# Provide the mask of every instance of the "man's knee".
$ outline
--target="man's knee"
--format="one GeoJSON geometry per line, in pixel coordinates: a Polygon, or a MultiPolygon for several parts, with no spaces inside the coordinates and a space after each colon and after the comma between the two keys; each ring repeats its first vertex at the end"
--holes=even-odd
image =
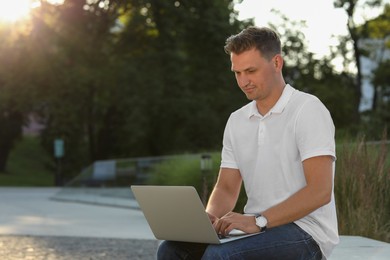
{"type": "Polygon", "coordinates": [[[171,257],[169,257],[173,250],[171,248],[169,244],[167,241],[163,241],[159,246],[157,252],[157,259],[159,260],[168,259],[171,257]]]}
{"type": "Polygon", "coordinates": [[[187,259],[185,260],[201,259],[204,251],[208,244],[191,243],[185,242],[163,241],[159,246],[157,252],[157,259],[160,260],[187,259]]]}
{"type": "Polygon", "coordinates": [[[203,255],[202,260],[215,260],[228,259],[223,253],[225,252],[221,250],[220,249],[218,246],[209,245],[211,246],[208,246],[203,255]]]}

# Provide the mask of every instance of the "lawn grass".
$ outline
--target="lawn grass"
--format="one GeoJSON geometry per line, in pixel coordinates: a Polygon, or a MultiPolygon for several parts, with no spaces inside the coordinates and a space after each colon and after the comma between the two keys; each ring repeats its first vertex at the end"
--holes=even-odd
{"type": "Polygon", "coordinates": [[[51,161],[50,157],[47,153],[41,146],[37,137],[26,136],[19,140],[10,155],[7,165],[7,172],[0,172],[0,186],[36,187],[49,186],[54,186],[54,172],[49,171],[47,166],[50,165],[51,161]]]}

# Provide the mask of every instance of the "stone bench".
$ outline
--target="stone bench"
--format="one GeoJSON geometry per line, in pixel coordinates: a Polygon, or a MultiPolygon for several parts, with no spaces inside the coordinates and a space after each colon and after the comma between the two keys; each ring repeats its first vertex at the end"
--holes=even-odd
{"type": "Polygon", "coordinates": [[[358,260],[390,260],[390,243],[388,243],[359,236],[340,236],[340,243],[334,250],[329,260],[345,260],[349,259],[358,260]]]}

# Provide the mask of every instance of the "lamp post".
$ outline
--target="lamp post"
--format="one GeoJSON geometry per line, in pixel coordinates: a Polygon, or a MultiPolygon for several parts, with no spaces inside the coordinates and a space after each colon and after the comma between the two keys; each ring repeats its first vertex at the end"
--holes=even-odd
{"type": "Polygon", "coordinates": [[[204,205],[208,204],[207,203],[208,191],[208,183],[207,178],[211,171],[212,167],[212,162],[211,155],[209,154],[202,154],[201,157],[200,165],[202,176],[202,190],[201,199],[204,205]]]}

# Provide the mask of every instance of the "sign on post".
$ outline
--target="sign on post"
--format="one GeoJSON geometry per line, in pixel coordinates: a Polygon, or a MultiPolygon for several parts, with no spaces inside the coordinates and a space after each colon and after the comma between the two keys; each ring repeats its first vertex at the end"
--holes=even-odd
{"type": "Polygon", "coordinates": [[[57,158],[62,158],[64,155],[64,143],[63,139],[57,138],[56,140],[55,138],[54,145],[54,156],[57,158]]]}

